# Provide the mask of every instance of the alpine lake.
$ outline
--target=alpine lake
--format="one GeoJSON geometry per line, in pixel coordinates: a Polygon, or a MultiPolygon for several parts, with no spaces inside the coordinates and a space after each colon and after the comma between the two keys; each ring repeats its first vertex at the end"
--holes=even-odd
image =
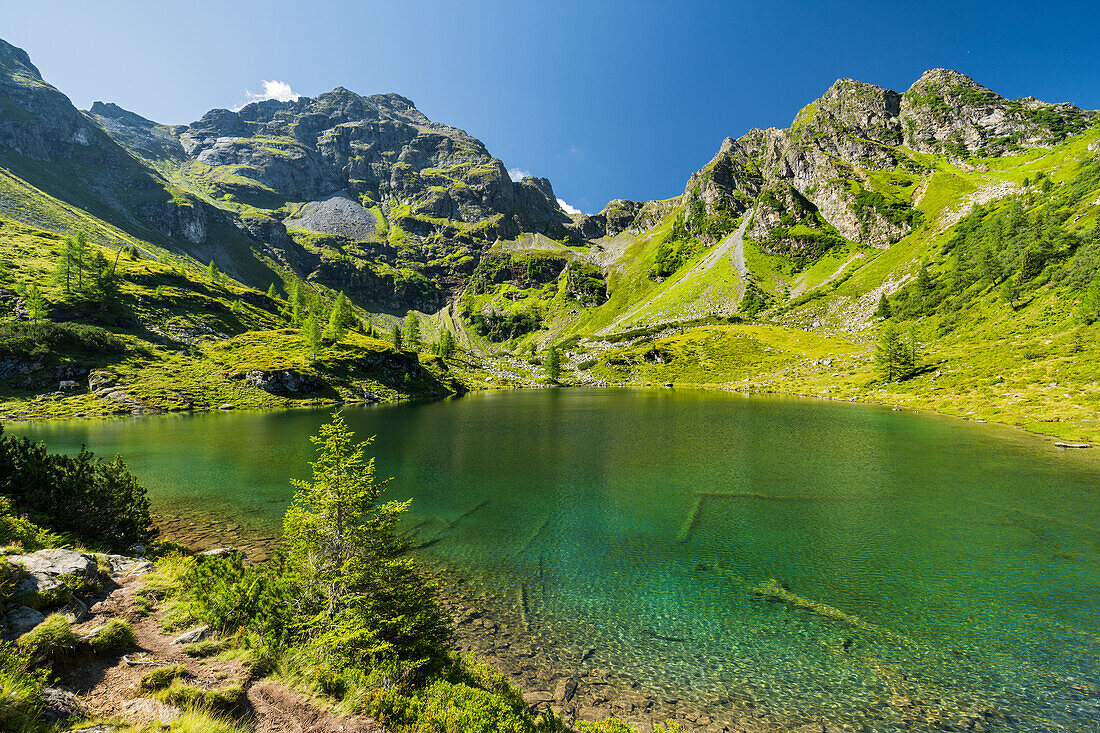
{"type": "MultiPolygon", "coordinates": [[[[456,620],[459,644],[491,660],[534,697],[584,717],[610,713],[642,725],[672,717],[698,730],[734,729],[1100,731],[1100,450],[1058,450],[1051,440],[1006,427],[871,406],[681,390],[570,389],[477,393],[446,401],[348,408],[344,416],[360,438],[377,437],[367,453],[376,457],[379,478],[392,477],[387,498],[413,499],[404,527],[456,620]]],[[[146,487],[165,534],[200,549],[230,544],[260,558],[275,545],[292,492],[290,478],[307,478],[314,448],[309,440],[331,411],[307,409],[273,413],[225,413],[7,424],[6,431],[44,441],[54,451],[74,452],[83,444],[100,456],[121,455],[146,487]]]]}

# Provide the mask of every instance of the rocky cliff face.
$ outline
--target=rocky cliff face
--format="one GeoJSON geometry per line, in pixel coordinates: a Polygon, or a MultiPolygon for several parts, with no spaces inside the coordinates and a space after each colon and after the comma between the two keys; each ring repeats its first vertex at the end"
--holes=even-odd
{"type": "Polygon", "coordinates": [[[43,161],[71,156],[76,149],[94,149],[101,153],[104,141],[102,134],[75,109],[64,94],[45,82],[25,51],[0,40],[0,145],[30,160],[43,161]]]}
{"type": "Polygon", "coordinates": [[[500,159],[493,158],[479,140],[456,128],[428,120],[408,99],[392,93],[362,97],[341,87],[317,97],[288,102],[267,101],[248,105],[237,112],[215,109],[196,122],[178,131],[178,140],[189,158],[215,171],[206,177],[209,184],[230,194],[264,194],[287,201],[319,201],[343,190],[367,204],[378,205],[399,224],[405,218],[410,229],[425,231],[424,237],[444,230],[435,220],[488,225],[492,238],[534,231],[560,238],[571,221],[559,207],[548,180],[531,178],[513,183],[500,159]]]}
{"type": "Polygon", "coordinates": [[[1048,104],[1033,99],[1007,100],[956,71],[936,69],[927,72],[904,93],[849,79],[838,80],[819,98],[802,109],[788,129],[753,130],[738,139],[727,138],[712,161],[689,179],[683,195],[685,224],[690,231],[692,203],[704,210],[696,234],[704,235],[706,222],[756,211],[749,234],[771,252],[808,256],[839,236],[884,248],[909,233],[919,220],[910,207],[911,190],[905,180],[884,178],[875,174],[889,173],[916,176],[924,171],[907,151],[943,155],[960,161],[970,156],[995,156],[1029,147],[1049,147],[1084,129],[1096,115],[1066,104],[1048,104]]]}
{"type": "MultiPolygon", "coordinates": [[[[102,123],[121,130],[153,127],[153,123],[114,107],[99,105],[94,114],[85,115],[76,109],[65,95],[43,80],[25,52],[0,39],[0,164],[36,187],[127,228],[135,228],[145,237],[154,231],[166,237],[180,237],[193,244],[206,241],[208,212],[197,200],[178,192],[170,193],[166,181],[133,158],[105,130],[102,123]]],[[[164,146],[172,147],[168,138],[162,135],[164,146]]]]}

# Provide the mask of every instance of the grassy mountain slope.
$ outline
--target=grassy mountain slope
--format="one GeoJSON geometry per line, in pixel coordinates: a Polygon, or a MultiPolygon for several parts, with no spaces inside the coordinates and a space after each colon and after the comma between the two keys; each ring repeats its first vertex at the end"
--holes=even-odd
{"type": "Polygon", "coordinates": [[[291,328],[285,315],[287,303],[218,275],[212,282],[205,273],[152,259],[136,248],[118,252],[89,245],[111,259],[117,256],[118,294],[106,305],[91,301],[74,287],[70,293],[55,274],[63,239],[54,233],[0,219],[0,295],[10,314],[0,320],[0,415],[9,418],[87,415],[214,409],[227,405],[237,408],[269,408],[441,395],[464,391],[463,379],[476,386],[479,365],[459,357],[446,361],[434,356],[395,349],[392,344],[353,329],[340,343],[327,343],[315,359],[298,328],[291,328]],[[254,385],[246,377],[253,372],[272,373],[289,370],[312,383],[298,394],[275,394],[254,385]],[[28,289],[34,285],[43,293],[47,315],[36,324],[10,315],[26,308],[28,289]],[[62,381],[73,381],[76,385],[60,388],[62,381]]]}

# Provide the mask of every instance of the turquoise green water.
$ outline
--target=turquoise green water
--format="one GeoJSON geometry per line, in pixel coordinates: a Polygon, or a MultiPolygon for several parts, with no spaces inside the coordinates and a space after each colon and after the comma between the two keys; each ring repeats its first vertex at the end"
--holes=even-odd
{"type": "MultiPolygon", "coordinates": [[[[1100,451],[1056,451],[1048,441],[1010,429],[862,406],[674,391],[567,390],[479,394],[444,402],[347,410],[348,421],[361,436],[379,435],[373,447],[381,476],[394,475],[393,496],[414,498],[411,522],[431,557],[461,567],[484,591],[512,599],[521,587],[535,626],[548,642],[596,647],[599,664],[631,673],[645,688],[689,700],[734,699],[786,720],[828,719],[889,730],[976,715],[992,730],[1100,730],[1100,451]],[[844,615],[795,609],[754,596],[751,587],[771,579],[844,615]]],[[[99,454],[121,453],[152,493],[155,508],[168,514],[196,510],[259,528],[276,529],[290,496],[288,477],[306,477],[311,435],[328,413],[301,412],[173,416],[11,425],[8,430],[44,440],[55,450],[74,450],[82,442],[99,454]]]]}

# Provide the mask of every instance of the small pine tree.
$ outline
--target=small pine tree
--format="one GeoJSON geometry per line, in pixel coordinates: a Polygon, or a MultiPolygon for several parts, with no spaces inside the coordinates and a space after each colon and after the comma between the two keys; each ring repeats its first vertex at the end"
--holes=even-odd
{"type": "Polygon", "coordinates": [[[85,235],[82,230],[77,230],[66,239],[66,258],[70,261],[69,268],[75,268],[77,279],[77,289],[82,292],[84,288],[84,275],[87,268],[89,253],[89,249],[85,235]]]}
{"type": "Polygon", "coordinates": [[[292,481],[297,493],[283,520],[288,572],[302,587],[307,608],[317,610],[311,624],[311,643],[320,646],[329,654],[357,658],[374,654],[384,657],[388,648],[400,656],[411,656],[420,667],[434,657],[443,658],[449,635],[431,591],[420,584],[407,559],[400,557],[407,545],[396,530],[411,501],[382,501],[382,496],[389,480],[377,480],[374,459],[364,459],[364,451],[374,438],[357,443],[338,410],[329,424],[321,426],[318,435],[310,438],[318,450],[310,481],[292,481]]]}
{"type": "Polygon", "coordinates": [[[892,315],[890,306],[885,291],[880,295],[880,299],[876,310],[873,315],[874,318],[879,319],[889,319],[892,315]]]}
{"type": "Polygon", "coordinates": [[[326,334],[333,342],[337,343],[342,340],[346,332],[347,326],[351,318],[351,310],[347,299],[343,292],[340,291],[330,314],[326,334]]]}
{"type": "Polygon", "coordinates": [[[266,296],[271,299],[277,299],[277,291],[273,282],[269,287],[266,292],[266,296]]]}
{"type": "Polygon", "coordinates": [[[101,309],[105,309],[116,301],[119,294],[119,278],[113,265],[109,263],[101,251],[96,251],[89,259],[87,267],[88,272],[86,296],[99,304],[101,309]]]}
{"type": "Polygon", "coordinates": [[[293,327],[297,327],[301,325],[302,319],[302,295],[299,281],[293,279],[289,285],[287,304],[284,310],[284,315],[290,322],[293,327]]]}
{"type": "Polygon", "coordinates": [[[926,263],[922,263],[916,279],[916,292],[920,299],[922,304],[926,310],[931,306],[931,299],[934,293],[935,286],[926,263]]]}
{"type": "Polygon", "coordinates": [[[555,346],[551,345],[547,351],[544,360],[544,367],[547,377],[551,381],[557,381],[560,375],[560,357],[555,346]]]}
{"type": "Polygon", "coordinates": [[[439,350],[438,352],[441,357],[448,358],[453,356],[455,351],[455,339],[449,330],[444,330],[439,343],[439,350]]]}
{"type": "Polygon", "coordinates": [[[1037,276],[1042,270],[1045,264],[1046,254],[1043,247],[1038,243],[1033,243],[1026,248],[1023,255],[1020,267],[1015,276],[1018,283],[1023,284],[1037,276]]]}
{"type": "Polygon", "coordinates": [[[414,313],[410,312],[406,316],[404,332],[404,338],[409,347],[414,350],[419,350],[422,344],[419,320],[414,313]]]}
{"type": "Polygon", "coordinates": [[[45,319],[47,314],[46,300],[39,289],[36,285],[32,285],[27,288],[25,299],[25,304],[28,317],[32,323],[37,324],[39,320],[45,319]]]}
{"type": "Polygon", "coordinates": [[[207,273],[207,278],[210,283],[214,284],[218,281],[219,275],[219,271],[214,261],[211,260],[208,266],[207,273]]]}
{"type": "Polygon", "coordinates": [[[915,369],[914,341],[912,335],[908,343],[901,335],[894,321],[887,321],[882,327],[875,351],[875,364],[879,377],[887,382],[899,381],[912,374],[915,369]]]}
{"type": "Polygon", "coordinates": [[[400,327],[396,324],[394,324],[391,335],[392,341],[396,349],[401,350],[403,347],[402,339],[402,335],[400,327]]]}
{"type": "Polygon", "coordinates": [[[301,331],[303,339],[309,351],[310,355],[312,361],[316,361],[320,356],[322,345],[322,330],[317,312],[311,310],[305,321],[301,331]]]}

